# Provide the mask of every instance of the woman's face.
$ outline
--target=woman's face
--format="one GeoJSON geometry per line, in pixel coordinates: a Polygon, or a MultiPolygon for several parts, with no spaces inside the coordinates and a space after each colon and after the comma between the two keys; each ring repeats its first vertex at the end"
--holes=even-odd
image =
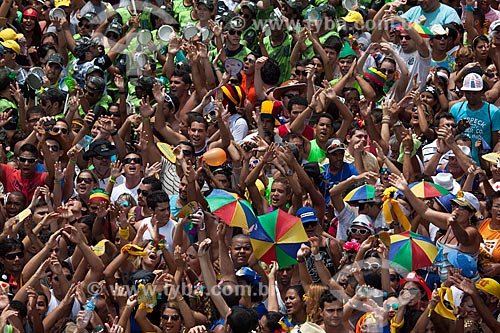
{"type": "Polygon", "coordinates": [[[478,321],[481,317],[477,311],[476,307],[474,306],[472,298],[469,296],[465,296],[461,304],[461,305],[464,309],[466,312],[466,318],[471,320],[478,321]]]}
{"type": "Polygon", "coordinates": [[[90,191],[96,187],[96,185],[91,174],[88,172],[84,171],[79,174],[76,181],[76,190],[79,196],[85,196],[89,195],[90,191]]]}
{"type": "Polygon", "coordinates": [[[156,267],[159,262],[160,262],[161,258],[161,257],[160,253],[154,250],[151,241],[144,250],[148,253],[143,258],[143,264],[147,266],[151,266],[156,267]]]}
{"type": "Polygon", "coordinates": [[[399,302],[398,298],[394,297],[389,297],[384,303],[385,308],[387,311],[388,318],[391,319],[395,316],[399,307],[399,302]]]}
{"type": "Polygon", "coordinates": [[[476,60],[485,60],[488,56],[489,49],[490,47],[489,43],[482,40],[479,40],[475,48],[475,54],[476,60]]]}
{"type": "Polygon", "coordinates": [[[324,68],[322,63],[321,60],[317,59],[318,58],[313,58],[312,61],[313,64],[316,69],[316,73],[319,74],[320,74],[324,72],[324,68]]]}
{"type": "Polygon", "coordinates": [[[119,196],[116,202],[116,203],[120,205],[124,211],[124,212],[128,214],[128,213],[132,207],[132,204],[128,198],[128,195],[125,195],[123,194],[119,196]]]}
{"type": "Polygon", "coordinates": [[[244,62],[243,73],[247,75],[252,74],[253,74],[255,70],[255,66],[256,58],[253,54],[249,54],[244,58],[244,62]]]}
{"type": "Polygon", "coordinates": [[[486,82],[487,82],[489,87],[493,87],[494,84],[499,81],[498,71],[494,65],[490,65],[486,70],[483,77],[484,77],[486,82]]]}
{"type": "Polygon", "coordinates": [[[461,206],[456,204],[452,204],[452,210],[457,212],[456,213],[456,221],[462,225],[468,225],[469,223],[470,218],[474,215],[474,211],[472,211],[466,206],[461,206]]]}
{"type": "Polygon", "coordinates": [[[388,61],[383,61],[380,67],[380,71],[385,74],[386,74],[387,77],[386,82],[392,81],[394,78],[395,71],[396,69],[393,63],[392,63],[388,61]]]}
{"type": "Polygon", "coordinates": [[[179,333],[182,325],[182,321],[179,312],[175,309],[166,307],[161,317],[161,322],[160,327],[163,327],[163,332],[168,333],[179,333]]]}
{"type": "Polygon", "coordinates": [[[380,275],[381,269],[380,259],[373,257],[369,257],[364,260],[363,267],[366,270],[371,270],[376,273],[380,275]]]}
{"type": "Polygon", "coordinates": [[[456,64],[455,71],[457,72],[463,68],[463,67],[469,63],[473,62],[474,59],[470,57],[458,57],[456,60],[456,64]]]}
{"type": "Polygon", "coordinates": [[[200,263],[199,261],[197,252],[193,246],[190,246],[186,251],[186,255],[185,259],[186,265],[186,269],[190,269],[193,270],[198,276],[201,272],[200,263]]]}
{"type": "Polygon", "coordinates": [[[421,299],[422,295],[421,290],[419,285],[415,282],[410,281],[406,283],[403,287],[402,291],[407,290],[413,297],[408,304],[409,307],[413,307],[417,305],[421,299]]]}
{"type": "Polygon", "coordinates": [[[31,16],[23,16],[22,19],[21,24],[25,32],[30,32],[34,30],[35,29],[35,25],[38,23],[36,18],[31,16]]]}
{"type": "Polygon", "coordinates": [[[305,305],[303,301],[300,296],[295,289],[288,289],[285,296],[285,304],[286,310],[288,315],[293,315],[298,313],[304,309],[305,305]]]}
{"type": "Polygon", "coordinates": [[[433,107],[436,103],[437,102],[434,97],[432,93],[428,92],[424,92],[420,94],[420,95],[422,102],[423,102],[431,107],[433,107]]]}
{"type": "Polygon", "coordinates": [[[369,317],[365,319],[361,326],[361,328],[360,332],[363,333],[377,333],[379,332],[377,323],[375,319],[371,317],[369,317]]]}

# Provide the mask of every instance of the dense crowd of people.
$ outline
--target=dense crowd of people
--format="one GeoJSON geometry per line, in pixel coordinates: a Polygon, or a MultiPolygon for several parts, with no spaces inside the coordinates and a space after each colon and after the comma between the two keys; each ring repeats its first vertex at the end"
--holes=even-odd
{"type": "Polygon", "coordinates": [[[379,0],[174,0],[105,2],[101,0],[2,0],[0,6],[0,329],[4,332],[34,333],[131,332],[199,333],[206,332],[399,333],[464,332],[500,333],[500,77],[500,6],[497,1],[379,0]]]}

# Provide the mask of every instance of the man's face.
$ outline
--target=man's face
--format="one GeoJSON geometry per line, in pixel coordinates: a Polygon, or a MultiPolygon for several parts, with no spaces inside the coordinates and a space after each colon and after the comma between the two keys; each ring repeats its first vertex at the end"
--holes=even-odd
{"type": "Polygon", "coordinates": [[[92,157],[92,163],[96,169],[104,170],[105,169],[109,169],[111,161],[111,157],[109,156],[103,156],[97,155],[99,156],[92,157]]]}
{"type": "Polygon", "coordinates": [[[37,160],[35,156],[31,152],[25,151],[20,154],[20,155],[18,159],[18,164],[22,175],[28,177],[32,175],[34,173],[36,165],[37,160]]]}
{"type": "Polygon", "coordinates": [[[338,60],[339,65],[342,75],[346,75],[348,72],[354,60],[354,58],[353,56],[349,56],[345,58],[343,58],[338,60]]]}
{"type": "Polygon", "coordinates": [[[200,122],[192,122],[190,127],[189,128],[188,133],[190,140],[197,149],[201,148],[205,146],[206,142],[207,134],[207,130],[204,124],[200,122]]]}
{"type": "Polygon", "coordinates": [[[329,63],[333,65],[337,63],[338,58],[338,54],[336,50],[329,48],[324,48],[324,50],[326,53],[328,57],[329,61],[329,63]]]}
{"type": "Polygon", "coordinates": [[[125,177],[126,176],[142,176],[142,159],[139,155],[135,154],[128,154],[123,160],[125,177]]]}
{"type": "Polygon", "coordinates": [[[170,217],[170,203],[168,202],[161,202],[163,203],[158,203],[157,207],[154,210],[154,214],[156,214],[156,217],[159,223],[165,223],[169,221],[170,217]]]}
{"type": "Polygon", "coordinates": [[[435,35],[431,40],[431,45],[432,51],[443,52],[445,52],[447,50],[448,44],[448,36],[446,35],[435,35]]]}
{"type": "Polygon", "coordinates": [[[148,195],[152,192],[152,188],[151,184],[142,184],[139,186],[138,193],[138,202],[139,206],[146,207],[147,205],[146,200],[148,195]]]}
{"type": "Polygon", "coordinates": [[[354,113],[358,111],[359,111],[360,96],[358,91],[356,90],[349,90],[344,94],[345,101],[349,108],[354,113]]]}
{"type": "Polygon", "coordinates": [[[97,89],[97,88],[95,84],[91,82],[87,82],[84,89],[85,95],[85,96],[91,104],[94,104],[102,98],[103,92],[97,89]]]}
{"type": "Polygon", "coordinates": [[[188,182],[186,177],[183,177],[179,185],[179,197],[182,201],[186,201],[187,199],[187,190],[188,182]]]}
{"type": "Polygon", "coordinates": [[[406,33],[401,33],[400,36],[400,43],[402,48],[405,53],[410,53],[415,51],[416,47],[415,41],[412,40],[410,36],[406,33]]]}
{"type": "Polygon", "coordinates": [[[31,131],[33,128],[33,127],[43,115],[40,113],[30,113],[32,114],[28,115],[27,124],[28,122],[28,129],[29,129],[31,133],[31,131]]]}
{"type": "Polygon", "coordinates": [[[62,69],[59,65],[52,63],[47,63],[45,66],[45,70],[47,78],[48,78],[51,83],[52,84],[56,83],[59,80],[62,69]]]}
{"type": "Polygon", "coordinates": [[[52,156],[53,157],[58,160],[64,153],[64,151],[61,146],[59,142],[53,139],[46,139],[45,143],[47,147],[47,149],[52,156]]]}
{"type": "Polygon", "coordinates": [[[295,78],[301,83],[306,83],[307,81],[307,77],[306,68],[303,66],[297,66],[295,70],[295,78]]]}
{"type": "Polygon", "coordinates": [[[13,194],[9,195],[6,202],[5,207],[7,214],[8,217],[10,218],[15,216],[23,210],[25,203],[22,197],[16,194],[13,194]]]}
{"type": "Polygon", "coordinates": [[[179,98],[183,97],[183,95],[187,93],[189,89],[189,85],[185,83],[184,82],[181,77],[172,76],[170,80],[170,92],[179,98]]]}
{"type": "Polygon", "coordinates": [[[135,95],[136,93],[137,98],[141,99],[147,96],[147,92],[144,88],[140,86],[136,86],[135,91],[135,95]]]}
{"type": "Polygon", "coordinates": [[[331,167],[335,170],[339,170],[342,168],[344,160],[345,150],[341,149],[339,149],[330,154],[327,154],[329,161],[331,167]]]}
{"type": "Polygon", "coordinates": [[[441,118],[439,122],[439,128],[444,129],[448,131],[450,131],[452,130],[455,123],[454,120],[451,119],[441,118]]]}
{"type": "Polygon", "coordinates": [[[418,3],[424,12],[428,12],[432,11],[435,7],[438,0],[418,0],[418,3]]]}
{"type": "Polygon", "coordinates": [[[318,122],[315,126],[316,132],[316,139],[322,142],[325,142],[332,136],[333,132],[333,125],[330,119],[325,117],[323,117],[318,120],[318,122]]]}
{"type": "Polygon", "coordinates": [[[13,250],[8,252],[3,258],[0,258],[0,262],[3,264],[4,268],[5,271],[10,274],[20,273],[22,271],[24,264],[24,252],[19,248],[17,248],[13,250]]]}
{"type": "Polygon", "coordinates": [[[239,267],[247,265],[250,256],[253,251],[249,238],[236,238],[232,240],[230,251],[231,251],[231,257],[235,265],[239,267]]]}
{"type": "Polygon", "coordinates": [[[364,146],[366,146],[367,141],[368,137],[367,132],[363,130],[356,130],[350,137],[348,140],[350,146],[354,147],[360,143],[364,146]]]}
{"type": "Polygon", "coordinates": [[[291,98],[301,95],[299,94],[301,93],[297,90],[292,90],[283,94],[281,99],[282,101],[283,106],[286,108],[288,107],[288,104],[291,98]]]}
{"type": "Polygon", "coordinates": [[[465,95],[469,104],[469,105],[476,106],[481,104],[482,102],[482,92],[467,91],[463,93],[465,94],[465,95]]]}
{"type": "Polygon", "coordinates": [[[324,307],[322,311],[322,316],[324,321],[325,327],[333,328],[334,327],[338,327],[342,325],[343,307],[342,302],[338,301],[335,301],[330,303],[326,302],[324,303],[324,307]]]}
{"type": "Polygon", "coordinates": [[[290,109],[290,122],[294,121],[306,107],[307,106],[295,104],[292,107],[291,111],[290,109]]]}
{"type": "Polygon", "coordinates": [[[274,119],[270,116],[264,116],[266,117],[261,117],[261,122],[263,130],[267,132],[273,132],[274,130],[274,119]]]}
{"type": "Polygon", "coordinates": [[[49,213],[49,209],[48,206],[40,206],[36,208],[33,214],[33,221],[36,225],[37,224],[49,213]]]}
{"type": "Polygon", "coordinates": [[[291,285],[291,281],[293,274],[293,266],[289,266],[289,267],[277,270],[277,282],[283,287],[287,287],[291,285]]]}

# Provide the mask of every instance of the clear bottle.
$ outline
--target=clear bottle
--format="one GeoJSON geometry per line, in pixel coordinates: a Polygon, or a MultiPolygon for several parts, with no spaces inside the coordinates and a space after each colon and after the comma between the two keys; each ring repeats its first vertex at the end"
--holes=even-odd
{"type": "Polygon", "coordinates": [[[88,300],[84,308],[83,312],[83,316],[82,320],[78,322],[78,326],[82,326],[78,328],[85,328],[88,324],[90,320],[92,313],[96,307],[99,295],[100,294],[96,293],[90,298],[88,300]]]}

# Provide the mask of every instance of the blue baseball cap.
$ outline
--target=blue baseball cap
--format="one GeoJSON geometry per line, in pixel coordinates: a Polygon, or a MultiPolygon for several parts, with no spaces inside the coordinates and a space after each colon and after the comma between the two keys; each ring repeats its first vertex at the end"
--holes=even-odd
{"type": "Polygon", "coordinates": [[[452,193],[451,193],[444,196],[436,198],[436,202],[442,207],[444,208],[446,212],[451,213],[452,211],[452,200],[458,198],[452,193]]]}
{"type": "Polygon", "coordinates": [[[477,272],[477,263],[475,259],[471,256],[460,251],[455,249],[453,249],[448,253],[447,258],[450,263],[456,268],[461,268],[463,277],[472,278],[477,272]]]}
{"type": "Polygon", "coordinates": [[[297,211],[296,216],[300,218],[303,224],[308,223],[317,223],[319,222],[316,211],[313,208],[309,207],[302,207],[297,211]]]}
{"type": "Polygon", "coordinates": [[[261,281],[261,276],[252,269],[248,267],[242,267],[236,272],[236,276],[243,279],[252,284],[257,284],[261,281]]]}

